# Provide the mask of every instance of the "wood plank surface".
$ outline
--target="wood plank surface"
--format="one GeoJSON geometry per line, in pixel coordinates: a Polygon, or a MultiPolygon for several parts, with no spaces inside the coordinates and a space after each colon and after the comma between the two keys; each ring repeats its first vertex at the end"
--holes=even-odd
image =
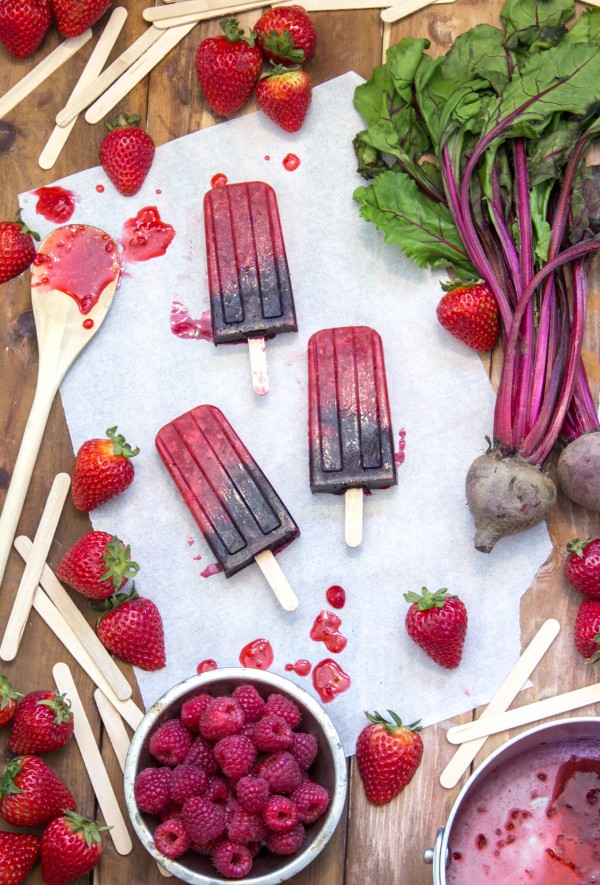
{"type": "MultiPolygon", "coordinates": [[[[445,822],[461,785],[446,791],[439,784],[439,775],[455,750],[444,738],[448,727],[473,718],[477,711],[424,730],[425,757],[415,778],[401,796],[383,808],[367,803],[353,759],[349,762],[351,778],[346,814],[327,848],[311,866],[292,881],[297,885],[426,885],[432,881],[430,868],[423,863],[423,850],[434,843],[437,828],[445,822]]],[[[94,37],[82,50],[0,122],[0,220],[15,218],[17,193],[98,164],[98,149],[105,131],[102,123],[91,126],[80,117],[53,170],[41,171],[36,160],[54,126],[54,116],[64,106],[109,15],[94,27],[94,37]]],[[[460,33],[479,22],[496,23],[501,0],[456,0],[455,4],[431,6],[384,29],[377,9],[313,13],[318,35],[316,56],[306,65],[316,85],[352,69],[365,78],[381,60],[385,45],[407,36],[427,36],[433,54],[446,51],[460,33]]],[[[549,525],[555,551],[523,598],[521,613],[522,642],[525,646],[545,619],[554,616],[562,625],[561,634],[533,677],[534,688],[521,692],[517,705],[591,683],[590,666],[577,658],[572,645],[572,627],[579,599],[562,578],[565,543],[575,536],[600,535],[600,518],[560,498],[549,525]]],[[[2,366],[0,373],[0,507],[3,502],[33,396],[37,370],[37,351],[29,288],[29,273],[1,286],[0,338],[2,366]]],[[[129,95],[118,109],[138,114],[157,145],[217,123],[202,97],[195,76],[194,54],[202,38],[219,33],[218,20],[202,22],[129,95]]],[[[29,618],[17,659],[2,668],[22,692],[52,685],[52,667],[59,659],[68,662],[123,810],[120,768],[93,701],[94,686],[34,611],[29,618]]],[[[72,471],[73,452],[59,397],[53,406],[18,531],[33,538],[53,478],[58,471],[72,471]]],[[[117,854],[109,839],[97,874],[80,878],[76,884],[153,885],[163,881],[153,862],[134,837],[134,850],[128,858],[117,854]]],[[[75,793],[81,813],[100,816],[79,754],[62,749],[48,760],[75,793]]],[[[596,397],[600,381],[600,279],[592,277],[584,354],[596,397]]],[[[33,56],[17,62],[0,47],[0,96],[61,42],[54,28],[33,56]]],[[[91,527],[87,516],[76,511],[68,500],[47,561],[55,569],[65,549],[91,527]]],[[[128,18],[109,60],[114,59],[147,28],[141,16],[148,0],[130,0],[128,18]]],[[[24,565],[15,552],[10,558],[0,598],[0,630],[6,623],[24,565]]],[[[488,738],[474,767],[507,738],[506,734],[488,738]]],[[[253,26],[261,12],[256,10],[239,16],[241,26],[253,26]]],[[[34,885],[42,885],[39,866],[27,880],[34,885]]],[[[75,600],[91,623],[92,618],[84,599],[75,600]]],[[[498,360],[490,360],[491,380],[496,380],[498,360]]],[[[132,669],[120,664],[120,668],[134,685],[132,669]]],[[[497,598],[488,602],[502,610],[501,587],[497,598]]],[[[6,755],[6,730],[0,734],[0,746],[6,755]]],[[[255,110],[253,99],[239,113],[255,110]]],[[[141,703],[139,692],[134,686],[134,701],[141,703]]]]}

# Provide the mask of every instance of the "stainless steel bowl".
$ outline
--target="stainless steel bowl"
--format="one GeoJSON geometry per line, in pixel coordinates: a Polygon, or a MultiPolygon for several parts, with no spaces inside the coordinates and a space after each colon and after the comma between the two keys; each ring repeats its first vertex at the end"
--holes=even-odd
{"type": "Polygon", "coordinates": [[[125,798],[129,815],[138,837],[147,850],[162,866],[179,879],[191,885],[214,885],[234,882],[219,875],[208,858],[190,852],[176,860],[169,860],[156,850],[153,840],[153,832],[157,824],[157,818],[139,812],[134,801],[134,781],[139,771],[155,763],[148,751],[150,737],[160,723],[177,715],[182,705],[187,699],[201,691],[216,695],[229,694],[240,684],[254,683],[263,696],[271,692],[279,692],[294,701],[302,711],[301,729],[316,735],[319,747],[317,759],[309,771],[310,777],[330,791],[331,802],[327,812],[319,821],[307,827],[305,843],[297,854],[289,856],[276,856],[263,851],[255,858],[252,870],[244,880],[255,885],[274,885],[290,878],[307,866],[323,849],[335,830],[341,815],[347,791],[347,768],[343,748],[336,730],[323,708],[304,690],[285,678],[263,671],[246,668],[227,668],[208,672],[188,679],[170,689],[149,710],[134,733],[126,760],[124,778],[125,798]]]}

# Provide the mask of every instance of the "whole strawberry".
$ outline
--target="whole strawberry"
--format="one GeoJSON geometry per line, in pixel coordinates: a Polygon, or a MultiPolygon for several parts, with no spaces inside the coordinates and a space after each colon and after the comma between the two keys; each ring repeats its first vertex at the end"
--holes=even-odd
{"type": "Polygon", "coordinates": [[[36,754],[54,751],[65,745],[73,735],[74,724],[70,703],[65,696],[51,690],[39,690],[28,693],[18,707],[7,746],[11,752],[19,755],[36,754]]]}
{"type": "Polygon", "coordinates": [[[258,44],[265,57],[270,60],[280,63],[293,63],[298,64],[309,60],[314,55],[317,35],[313,22],[304,8],[298,5],[273,7],[265,12],[259,19],[254,28],[258,44]]]}
{"type": "Polygon", "coordinates": [[[130,560],[131,550],[117,536],[101,531],[91,531],[84,535],[67,550],[58,566],[57,575],[59,579],[88,598],[97,599],[105,599],[122,588],[128,579],[134,577],[139,569],[138,564],[130,560]]]}
{"type": "Polygon", "coordinates": [[[405,600],[411,604],[406,615],[405,624],[408,634],[415,643],[420,646],[431,659],[446,669],[455,669],[461,661],[468,623],[467,611],[463,602],[456,596],[448,594],[445,587],[432,594],[424,587],[421,595],[411,592],[404,594],[405,600]]]}
{"type": "Polygon", "coordinates": [[[112,0],[51,0],[54,14],[59,32],[66,37],[74,37],[80,35],[97,21],[111,5],[112,0]]]}
{"type": "Polygon", "coordinates": [[[52,22],[52,13],[49,0],[4,0],[0,4],[0,41],[12,56],[19,59],[29,56],[38,48],[45,36],[52,22]]]}
{"type": "Polygon", "coordinates": [[[68,811],[54,819],[44,830],[41,842],[41,860],[43,881],[48,885],[64,885],[91,871],[98,864],[103,852],[103,845],[101,839],[101,831],[109,829],[72,811],[68,811]]]}
{"type": "Polygon", "coordinates": [[[96,628],[97,635],[108,650],[124,661],[148,671],[158,670],[165,666],[166,661],[162,620],[157,607],[150,599],[139,597],[134,586],[130,594],[121,593],[105,601],[106,612],[101,616],[96,628]]]}
{"type": "Polygon", "coordinates": [[[99,152],[101,165],[109,178],[119,192],[126,196],[132,196],[140,190],[152,165],[155,153],[155,146],[151,137],[137,125],[141,116],[120,114],[118,118],[105,124],[109,131],[101,143],[99,152]]]}
{"type": "Polygon", "coordinates": [[[88,512],[124,491],[133,482],[134,468],[130,459],[139,453],[139,448],[132,449],[126,442],[122,435],[117,435],[117,426],[107,429],[107,439],[92,439],[83,443],[76,455],[72,475],[72,483],[71,487],[74,506],[79,510],[88,512]]]}
{"type": "Polygon", "coordinates": [[[586,539],[576,539],[568,543],[566,548],[568,553],[564,568],[564,573],[567,580],[573,587],[583,594],[596,599],[600,599],[600,539],[584,538],[586,539]]]}
{"type": "Polygon", "coordinates": [[[23,697],[22,693],[15,690],[9,680],[5,675],[0,675],[0,727],[3,727],[13,720],[17,709],[17,700],[23,697]]]}
{"type": "Polygon", "coordinates": [[[254,43],[254,34],[246,35],[235,19],[226,19],[220,23],[224,35],[205,39],[198,47],[196,53],[196,71],[202,91],[212,111],[218,115],[229,116],[239,110],[251,96],[259,78],[262,64],[262,55],[260,50],[254,43]]]}
{"type": "Polygon", "coordinates": [[[37,861],[40,851],[40,837],[36,835],[4,831],[0,831],[0,882],[4,885],[21,885],[26,879],[27,875],[37,861]]]}
{"type": "Polygon", "coordinates": [[[312,82],[310,76],[304,71],[298,68],[291,69],[275,66],[272,71],[262,77],[259,82],[256,91],[257,102],[262,111],[281,128],[288,132],[296,132],[301,128],[309,108],[312,97],[312,82]]]}
{"type": "Polygon", "coordinates": [[[499,325],[499,313],[497,303],[489,287],[481,282],[470,286],[459,286],[445,293],[437,307],[437,317],[441,325],[455,337],[476,351],[482,352],[491,350],[496,343],[499,325]]]}
{"type": "Polygon", "coordinates": [[[582,601],[577,612],[574,628],[574,640],[577,651],[583,658],[594,663],[600,662],[600,600],[588,598],[582,601]]]}
{"type": "Polygon", "coordinates": [[[399,717],[393,711],[388,711],[392,721],[384,719],[379,713],[365,713],[371,724],[364,727],[358,737],[356,747],[356,761],[367,797],[373,804],[385,804],[401,792],[412,779],[421,761],[423,750],[423,744],[418,723],[407,726],[403,725],[399,717]]]}
{"type": "Polygon", "coordinates": [[[6,822],[13,826],[22,827],[29,827],[48,822],[65,810],[74,810],[76,806],[74,798],[68,788],[43,759],[34,755],[12,757],[6,765],[0,779],[0,813],[6,822]]]}
{"type": "Polygon", "coordinates": [[[32,236],[39,240],[39,235],[32,232],[21,221],[15,222],[0,222],[0,283],[13,279],[28,268],[36,255],[36,248],[32,236]]]}

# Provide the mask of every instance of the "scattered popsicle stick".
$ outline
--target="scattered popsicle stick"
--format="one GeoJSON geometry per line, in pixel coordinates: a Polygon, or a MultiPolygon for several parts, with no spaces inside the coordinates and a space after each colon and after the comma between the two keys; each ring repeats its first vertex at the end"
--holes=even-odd
{"type": "Polygon", "coordinates": [[[141,81],[193,28],[194,23],[172,28],[162,34],[156,42],[118,79],[109,87],[87,111],[85,117],[86,121],[90,123],[97,123],[141,81]]]}
{"type": "MultiPolygon", "coordinates": [[[[380,18],[385,22],[393,23],[414,13],[432,4],[433,0],[399,0],[401,1],[387,8],[382,10],[380,18]]],[[[450,3],[455,2],[455,0],[436,0],[436,2],[450,3]]]]}
{"type": "MultiPolygon", "coordinates": [[[[548,619],[541,627],[524,651],[516,664],[500,687],[497,693],[487,706],[477,721],[506,711],[536,667],[560,631],[560,623],[555,619],[548,619]]],[[[440,782],[443,787],[449,789],[454,788],[488,738],[484,737],[463,743],[457,750],[440,775],[440,782]]]]}
{"type": "Polygon", "coordinates": [[[146,21],[154,23],[164,22],[170,19],[192,15],[207,15],[207,17],[218,17],[232,10],[241,10],[246,7],[253,8],[266,5],[264,0],[238,0],[237,4],[229,0],[218,0],[218,2],[211,2],[211,0],[180,0],[165,6],[154,6],[144,9],[142,15],[146,21]]]}
{"type": "Polygon", "coordinates": [[[362,487],[347,489],[344,494],[345,504],[345,542],[350,547],[355,547],[359,546],[362,540],[363,508],[364,493],[362,487]]]}
{"type": "MultiPolygon", "coordinates": [[[[132,689],[126,678],[98,638],[96,634],[82,613],[49,567],[45,563],[40,574],[39,582],[52,602],[60,612],[72,631],[84,647],[119,699],[125,700],[131,697],[132,689]]],[[[14,546],[27,563],[31,554],[32,542],[26,536],[20,536],[15,539],[14,546]]]]}
{"type": "Polygon", "coordinates": [[[106,825],[110,827],[109,834],[118,853],[125,856],[132,851],[133,845],[122,813],[93,733],[70,670],[67,664],[60,662],[55,664],[52,671],[58,690],[70,699],[74,725],[74,734],[106,825]]]}
{"type": "Polygon", "coordinates": [[[271,550],[267,549],[258,553],[254,558],[279,602],[286,611],[294,611],[298,606],[298,600],[293,590],[289,584],[274,555],[271,550]]]}
{"type": "Polygon", "coordinates": [[[252,380],[254,392],[258,395],[264,395],[268,393],[269,389],[269,381],[266,356],[265,338],[260,337],[258,338],[248,338],[248,343],[252,380]]]}
{"type": "Polygon", "coordinates": [[[70,476],[65,473],[58,473],[54,480],[49,493],[23,574],[17,592],[0,647],[0,657],[5,661],[11,661],[16,657],[32,604],[35,591],[37,587],[46,558],[56,530],[70,484],[70,476]]]}
{"type": "MultiPolygon", "coordinates": [[[[384,8],[393,5],[393,0],[303,0],[302,5],[307,12],[328,11],[360,10],[378,8],[384,8]]],[[[270,5],[275,6],[279,6],[294,5],[298,0],[278,0],[270,5]]]]}
{"type": "MultiPolygon", "coordinates": [[[[117,7],[113,11],[74,89],[70,100],[75,96],[85,87],[94,82],[100,74],[121,31],[128,14],[127,10],[123,7],[117,7]]],[[[39,166],[44,169],[51,169],[55,163],[71,132],[78,117],[74,117],[65,127],[55,126],[39,158],[39,166]]]]}

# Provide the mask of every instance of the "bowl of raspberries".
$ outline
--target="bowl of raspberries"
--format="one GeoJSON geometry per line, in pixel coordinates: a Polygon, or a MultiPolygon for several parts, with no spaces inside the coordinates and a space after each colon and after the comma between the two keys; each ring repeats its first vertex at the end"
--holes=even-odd
{"type": "Polygon", "coordinates": [[[190,678],[170,689],[146,714],[132,738],[125,766],[124,785],[128,812],[138,837],[155,860],[181,881],[195,885],[229,882],[236,879],[261,885],[274,885],[292,877],[316,858],[336,829],[345,801],[347,786],[346,760],[338,734],[323,708],[305,691],[287,679],[271,673],[247,668],[231,668],[210,671],[190,678]]]}

